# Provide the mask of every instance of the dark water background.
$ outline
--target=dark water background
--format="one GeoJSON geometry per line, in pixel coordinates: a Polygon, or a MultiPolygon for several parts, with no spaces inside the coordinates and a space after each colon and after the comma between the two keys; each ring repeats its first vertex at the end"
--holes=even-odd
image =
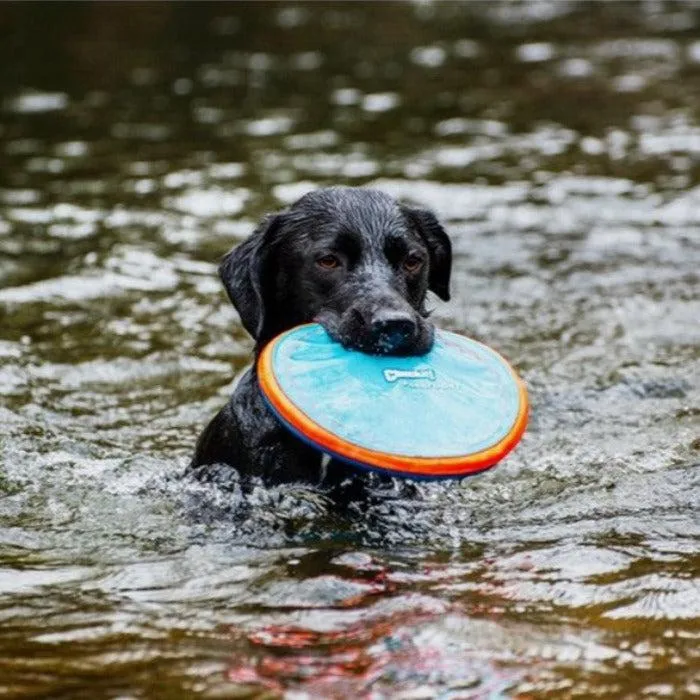
{"type": "Polygon", "coordinates": [[[286,693],[289,698],[699,697],[700,693],[700,350],[700,3],[509,3],[275,4],[1,4],[0,15],[0,694],[5,697],[122,698],[236,697],[286,693]],[[236,488],[190,485],[179,478],[202,424],[225,402],[235,372],[248,362],[251,345],[215,278],[217,258],[249,233],[260,216],[325,183],[369,184],[435,209],[453,236],[456,254],[452,303],[435,308],[438,324],[482,339],[508,356],[529,383],[534,416],[522,446],[497,470],[461,483],[422,485],[416,499],[384,498],[360,514],[343,515],[310,488],[258,489],[244,502],[236,488]]]}

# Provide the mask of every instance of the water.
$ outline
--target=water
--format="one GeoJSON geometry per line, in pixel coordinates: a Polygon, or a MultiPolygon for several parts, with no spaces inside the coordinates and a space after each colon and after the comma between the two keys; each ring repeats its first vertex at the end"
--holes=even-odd
{"type": "Polygon", "coordinates": [[[452,4],[22,5],[0,6],[0,419],[0,693],[9,698],[253,697],[286,694],[288,698],[691,697],[699,695],[700,290],[700,20],[698,3],[487,3],[452,4]],[[370,184],[435,209],[450,230],[456,251],[452,303],[434,305],[437,324],[484,340],[507,356],[527,380],[534,413],[521,447],[496,470],[461,483],[420,485],[414,497],[384,492],[365,508],[341,513],[310,487],[258,488],[244,500],[235,480],[196,485],[180,479],[199,430],[227,398],[235,372],[249,362],[251,345],[216,280],[216,260],[266,212],[278,209],[312,187],[329,183],[370,184]]]}

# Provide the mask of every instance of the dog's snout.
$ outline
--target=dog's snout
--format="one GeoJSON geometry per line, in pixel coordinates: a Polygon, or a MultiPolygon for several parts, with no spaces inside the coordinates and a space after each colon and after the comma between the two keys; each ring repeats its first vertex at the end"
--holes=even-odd
{"type": "Polygon", "coordinates": [[[383,336],[399,342],[403,342],[413,337],[416,332],[416,322],[413,314],[402,310],[382,309],[374,314],[371,320],[371,331],[375,337],[383,336]]]}
{"type": "Polygon", "coordinates": [[[344,346],[373,354],[420,355],[428,351],[432,345],[432,326],[423,320],[413,309],[401,308],[386,302],[369,302],[365,300],[364,304],[351,307],[342,317],[339,324],[329,323],[327,319],[319,319],[333,337],[341,342],[344,346]]]}

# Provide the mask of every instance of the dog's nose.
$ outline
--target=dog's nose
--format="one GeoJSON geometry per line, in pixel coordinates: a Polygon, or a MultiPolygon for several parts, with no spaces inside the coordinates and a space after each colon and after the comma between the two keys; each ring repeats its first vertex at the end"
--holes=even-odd
{"type": "Polygon", "coordinates": [[[372,316],[371,326],[372,334],[376,337],[381,337],[389,339],[395,346],[413,337],[416,333],[416,322],[412,314],[406,311],[385,309],[379,311],[372,316]]]}

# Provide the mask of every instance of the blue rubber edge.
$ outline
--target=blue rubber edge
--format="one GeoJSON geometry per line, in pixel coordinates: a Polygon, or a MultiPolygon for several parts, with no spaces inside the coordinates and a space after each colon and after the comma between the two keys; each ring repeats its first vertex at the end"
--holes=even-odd
{"type": "Polygon", "coordinates": [[[315,450],[329,455],[333,458],[366,472],[378,472],[389,476],[405,478],[420,481],[434,481],[457,480],[477,476],[491,469],[499,464],[502,459],[493,464],[467,474],[457,475],[425,475],[388,469],[367,465],[348,458],[328,449],[321,449],[306,436],[280,416],[265,394],[261,391],[264,400],[273,415],[292,433],[303,442],[315,450]]]}

